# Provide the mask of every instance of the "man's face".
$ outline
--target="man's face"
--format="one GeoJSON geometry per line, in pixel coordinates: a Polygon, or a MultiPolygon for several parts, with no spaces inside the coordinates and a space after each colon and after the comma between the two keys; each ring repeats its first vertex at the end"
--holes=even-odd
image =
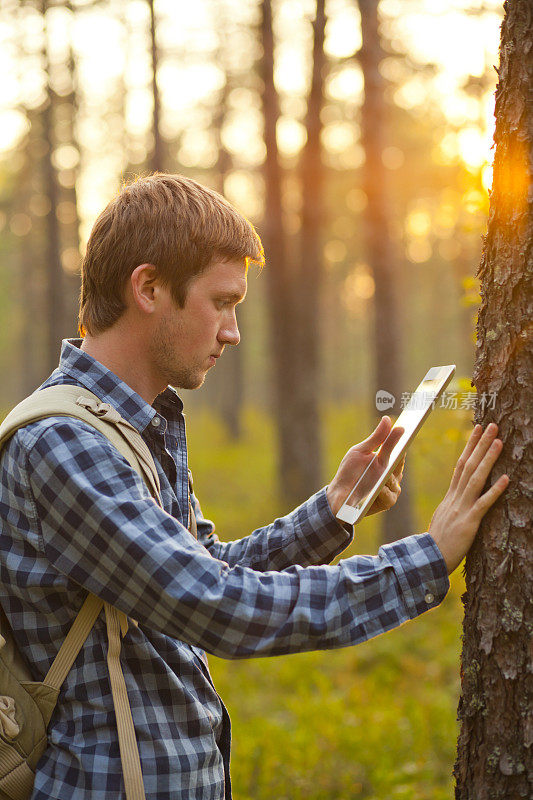
{"type": "Polygon", "coordinates": [[[213,366],[227,344],[238,345],[240,338],[236,318],[236,305],[245,298],[247,287],[246,269],[242,261],[215,261],[205,271],[192,280],[188,288],[185,304],[182,309],[175,304],[167,287],[160,289],[162,302],[161,311],[155,324],[150,346],[150,354],[154,367],[165,383],[179,388],[192,389],[201,386],[209,369],[213,366]]]}

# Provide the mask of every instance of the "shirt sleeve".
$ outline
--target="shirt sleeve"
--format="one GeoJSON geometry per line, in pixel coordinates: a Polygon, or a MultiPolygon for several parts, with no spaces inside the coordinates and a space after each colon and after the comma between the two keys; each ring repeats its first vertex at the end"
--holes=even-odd
{"type": "Polygon", "coordinates": [[[240,658],[336,648],[354,644],[388,630],[440,603],[449,587],[444,561],[430,534],[420,534],[380,548],[377,556],[353,556],[334,566],[292,566],[284,570],[261,572],[239,565],[232,566],[216,558],[177,521],[154,502],[139,476],[102,435],[77,421],[48,419],[31,440],[30,427],[23,432],[27,449],[27,473],[41,549],[57,571],[137,620],[140,624],[225,658],[240,658]]]}
{"type": "Polygon", "coordinates": [[[192,500],[197,522],[198,538],[214,557],[226,562],[231,566],[241,565],[260,571],[281,570],[293,565],[310,566],[330,563],[333,559],[346,549],[353,539],[353,526],[340,524],[334,516],[328,504],[325,487],[288,515],[277,519],[270,525],[256,529],[253,533],[241,539],[226,543],[221,542],[214,532],[215,528],[214,524],[204,518],[198,500],[193,496],[192,500]]]}

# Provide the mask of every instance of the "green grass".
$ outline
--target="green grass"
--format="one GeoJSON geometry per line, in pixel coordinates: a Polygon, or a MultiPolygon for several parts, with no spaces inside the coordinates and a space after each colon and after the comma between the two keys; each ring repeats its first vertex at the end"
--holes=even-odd
{"type": "MultiPolygon", "coordinates": [[[[442,605],[398,629],[359,646],[340,650],[234,662],[210,658],[211,670],[218,690],[229,709],[233,720],[232,775],[236,800],[352,799],[448,800],[453,794],[451,773],[457,736],[456,711],[459,689],[459,660],[463,582],[458,570],[453,577],[451,591],[442,605]]],[[[272,422],[258,411],[248,410],[245,416],[245,434],[241,442],[229,443],[221,425],[204,411],[192,414],[189,422],[190,462],[204,513],[216,521],[219,536],[227,541],[242,536],[286,511],[277,495],[275,475],[274,432],[272,422]]],[[[439,411],[431,416],[409,452],[407,467],[412,476],[419,532],[427,529],[432,512],[446,491],[454,464],[469,431],[468,412],[439,411]]],[[[331,477],[347,447],[365,437],[373,426],[360,408],[329,409],[325,414],[326,475],[331,477]]],[[[377,551],[378,518],[372,517],[356,528],[356,540],[343,556],[377,551]]]]}

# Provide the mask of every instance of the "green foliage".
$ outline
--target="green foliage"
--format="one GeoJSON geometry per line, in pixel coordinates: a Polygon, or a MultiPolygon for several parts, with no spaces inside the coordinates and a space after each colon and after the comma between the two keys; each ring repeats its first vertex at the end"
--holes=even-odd
{"type": "MultiPolygon", "coordinates": [[[[211,657],[210,665],[217,688],[230,710],[233,722],[232,775],[236,797],[242,800],[352,799],[447,800],[452,796],[451,772],[457,734],[455,715],[458,698],[462,576],[454,574],[451,591],[442,606],[392,632],[353,648],[231,663],[211,657]]],[[[203,501],[203,512],[215,519],[220,537],[233,540],[285,512],[275,494],[274,430],[270,420],[256,411],[246,412],[243,441],[228,443],[221,425],[205,412],[193,413],[189,433],[191,460],[197,493],[203,501]]],[[[436,410],[418,436],[409,453],[406,469],[412,470],[419,531],[426,529],[433,511],[446,490],[455,460],[464,444],[470,412],[436,410]]],[[[331,477],[348,446],[366,437],[372,427],[369,412],[349,406],[326,411],[327,475],[331,477]]],[[[371,517],[356,528],[356,540],[343,557],[360,552],[377,552],[377,517],[371,517]]]]}

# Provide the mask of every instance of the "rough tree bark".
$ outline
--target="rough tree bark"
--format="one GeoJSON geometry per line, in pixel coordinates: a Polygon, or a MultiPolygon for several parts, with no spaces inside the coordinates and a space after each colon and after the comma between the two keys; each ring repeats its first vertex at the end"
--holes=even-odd
{"type": "MultiPolygon", "coordinates": [[[[364,100],[361,112],[361,133],[365,156],[363,172],[363,188],[368,200],[364,216],[367,259],[375,281],[373,338],[374,342],[374,395],[379,390],[386,390],[396,397],[395,411],[399,411],[399,400],[406,387],[401,384],[401,328],[398,304],[399,289],[397,285],[398,261],[391,235],[389,221],[389,193],[386,169],[382,157],[384,147],[387,143],[386,124],[387,112],[383,78],[378,68],[383,57],[379,30],[378,0],[357,0],[361,16],[362,42],[359,58],[364,80],[364,100]]],[[[414,533],[414,525],[408,486],[408,466],[402,482],[402,494],[397,504],[382,518],[382,541],[390,542],[414,533]]]]}
{"type": "Polygon", "coordinates": [[[494,482],[504,471],[511,479],[506,493],[485,518],[466,562],[466,583],[462,670],[462,693],[459,704],[460,731],[455,771],[457,800],[516,800],[533,796],[533,742],[531,634],[533,629],[533,569],[530,552],[533,523],[533,411],[531,402],[533,293],[533,230],[531,180],[533,137],[533,109],[530,101],[533,78],[533,36],[531,0],[513,0],[504,4],[505,15],[501,32],[499,81],[496,92],[496,117],[494,174],[487,233],[479,271],[482,299],[478,322],[478,341],[474,379],[479,399],[475,420],[485,425],[494,420],[505,446],[489,481],[494,482]]]}

